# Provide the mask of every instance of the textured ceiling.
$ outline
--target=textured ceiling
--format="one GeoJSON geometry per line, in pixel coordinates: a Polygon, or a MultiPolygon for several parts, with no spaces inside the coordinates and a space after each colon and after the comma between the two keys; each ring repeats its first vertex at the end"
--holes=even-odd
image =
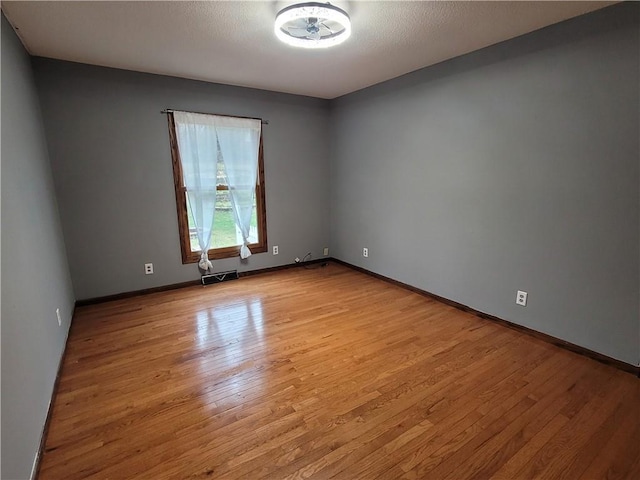
{"type": "Polygon", "coordinates": [[[333,1],[350,14],[354,33],[344,44],[329,50],[294,49],[278,41],[273,34],[273,21],[278,10],[296,1],[152,2],[18,2],[2,1],[2,9],[31,54],[71,61],[325,98],[334,98],[401,75],[608,5],[616,2],[580,1],[556,2],[493,2],[407,1],[403,2],[333,1]]]}

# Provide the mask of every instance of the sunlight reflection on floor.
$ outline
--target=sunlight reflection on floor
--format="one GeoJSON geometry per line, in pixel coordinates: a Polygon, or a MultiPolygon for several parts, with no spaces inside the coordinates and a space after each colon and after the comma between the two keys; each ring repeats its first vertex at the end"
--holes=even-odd
{"type": "MultiPolygon", "coordinates": [[[[220,381],[220,370],[212,371],[210,365],[214,362],[219,365],[223,359],[226,368],[231,369],[249,361],[258,361],[265,352],[261,350],[262,343],[264,332],[262,302],[260,298],[239,300],[235,298],[232,303],[215,305],[217,306],[197,312],[196,317],[195,347],[199,350],[210,351],[211,355],[201,356],[199,366],[202,375],[220,381]],[[244,352],[244,346],[250,346],[252,351],[244,352]]],[[[256,388],[258,375],[249,375],[245,368],[232,373],[230,377],[223,380],[227,387],[225,391],[225,396],[243,396],[247,383],[251,384],[252,389],[256,388]]],[[[203,390],[206,400],[206,404],[215,407],[220,400],[220,396],[214,396],[205,386],[203,390]]]]}

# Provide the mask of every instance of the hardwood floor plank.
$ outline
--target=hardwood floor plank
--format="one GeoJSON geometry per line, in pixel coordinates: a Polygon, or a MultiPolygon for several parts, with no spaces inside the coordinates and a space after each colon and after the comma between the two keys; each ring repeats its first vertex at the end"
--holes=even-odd
{"type": "Polygon", "coordinates": [[[632,478],[640,467],[640,452],[634,448],[640,441],[640,379],[537,339],[337,264],[325,268],[284,270],[205,287],[195,286],[78,308],[73,322],[39,474],[39,479],[286,479],[356,479],[579,478],[632,478]]]}
{"type": "Polygon", "coordinates": [[[564,429],[559,432],[518,472],[517,476],[527,478],[554,478],[560,475],[561,471],[571,465],[573,458],[582,448],[585,442],[594,431],[613,413],[617,396],[622,393],[624,384],[613,384],[613,378],[609,377],[597,386],[601,391],[608,390],[612,394],[607,403],[602,397],[596,394],[590,396],[589,400],[566,425],[564,429]]]}
{"type": "MultiPolygon", "coordinates": [[[[597,452],[601,448],[609,443],[617,430],[621,428],[624,430],[624,424],[622,423],[627,415],[629,406],[623,401],[612,402],[616,404],[615,411],[604,420],[591,435],[586,443],[578,450],[574,453],[572,462],[567,466],[565,465],[560,471],[553,473],[554,477],[561,480],[569,480],[579,478],[592,461],[594,456],[593,452],[597,452]]],[[[624,392],[620,396],[627,396],[624,392]]]]}
{"type": "Polygon", "coordinates": [[[490,478],[496,480],[511,480],[518,477],[516,475],[533,456],[554,436],[562,429],[564,428],[569,419],[561,414],[556,414],[542,429],[537,432],[510,458],[504,463],[500,467],[490,478]]]}
{"type": "Polygon", "coordinates": [[[580,477],[585,480],[592,479],[607,479],[640,478],[640,459],[637,454],[640,443],[640,411],[637,405],[637,395],[630,395],[630,400],[636,399],[636,403],[625,403],[628,412],[632,414],[631,422],[628,418],[617,425],[617,429],[612,438],[605,444],[599,446],[591,462],[580,477]],[[630,464],[628,459],[636,457],[634,464],[630,464]]]}
{"type": "MultiPolygon", "coordinates": [[[[434,475],[434,478],[442,478],[431,472],[442,462],[452,458],[461,447],[471,448],[487,440],[483,425],[494,426],[499,425],[503,428],[506,424],[507,418],[504,413],[515,407],[517,403],[524,400],[528,403],[535,402],[533,392],[537,391],[542,395],[551,391],[559,385],[569,388],[571,384],[573,371],[567,370],[557,376],[545,366],[558,364],[559,354],[535,367],[534,371],[545,372],[530,382],[516,383],[516,389],[502,387],[497,398],[477,404],[471,403],[472,409],[465,408],[464,400],[468,401],[467,397],[462,397],[461,402],[454,406],[459,408],[467,414],[456,423],[448,428],[439,429],[438,436],[425,445],[412,451],[409,458],[401,464],[403,474],[415,470],[409,477],[414,476],[434,475]]],[[[455,465],[462,455],[457,455],[450,465],[455,465]]],[[[440,470],[447,470],[446,466],[440,470]]]]}

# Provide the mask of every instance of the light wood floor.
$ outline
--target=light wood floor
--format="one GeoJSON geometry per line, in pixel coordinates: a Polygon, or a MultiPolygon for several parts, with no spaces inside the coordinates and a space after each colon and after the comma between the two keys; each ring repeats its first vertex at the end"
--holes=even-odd
{"type": "Polygon", "coordinates": [[[194,287],[77,309],[40,471],[40,479],[174,479],[196,478],[255,479],[421,479],[640,478],[640,380],[636,377],[487,320],[463,312],[339,265],[331,264],[327,268],[286,270],[206,287],[194,287]]]}

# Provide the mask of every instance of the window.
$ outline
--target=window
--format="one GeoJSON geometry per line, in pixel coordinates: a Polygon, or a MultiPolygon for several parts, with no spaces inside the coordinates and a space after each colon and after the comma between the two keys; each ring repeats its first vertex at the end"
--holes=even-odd
{"type": "Polygon", "coordinates": [[[181,251],[183,263],[197,263],[202,257],[201,245],[208,245],[208,259],[227,258],[240,255],[241,249],[245,243],[252,253],[267,252],[265,200],[264,187],[264,165],[260,120],[215,115],[195,114],[183,112],[169,112],[168,117],[181,251]],[[247,178],[252,178],[251,184],[247,186],[247,178]],[[257,166],[254,160],[257,153],[257,166]]]}

